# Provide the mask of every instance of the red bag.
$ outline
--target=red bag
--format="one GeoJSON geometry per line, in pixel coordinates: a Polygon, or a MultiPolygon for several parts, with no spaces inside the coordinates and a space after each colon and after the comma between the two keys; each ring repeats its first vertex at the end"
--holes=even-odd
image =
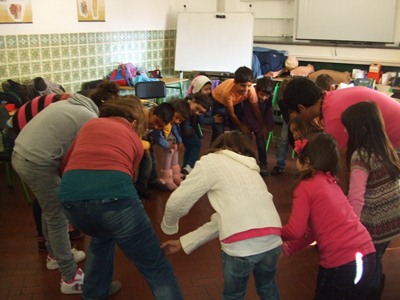
{"type": "Polygon", "coordinates": [[[113,70],[108,76],[107,74],[107,79],[116,83],[117,85],[122,86],[128,86],[129,84],[129,80],[125,70],[123,69],[125,68],[120,68],[113,70]]]}

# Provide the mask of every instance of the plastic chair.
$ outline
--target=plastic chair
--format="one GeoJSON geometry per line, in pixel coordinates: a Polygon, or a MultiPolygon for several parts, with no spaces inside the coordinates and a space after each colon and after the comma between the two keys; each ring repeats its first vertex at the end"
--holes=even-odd
{"type": "Polygon", "coordinates": [[[166,86],[164,82],[162,81],[146,81],[144,82],[138,82],[135,86],[135,94],[138,98],[143,99],[155,99],[156,103],[159,104],[163,102],[162,98],[166,98],[166,86]]]}
{"type": "MultiPolygon", "coordinates": [[[[277,99],[279,87],[279,82],[277,82],[274,88],[274,92],[272,100],[274,123],[276,125],[281,125],[283,124],[283,120],[278,108],[277,99]]],[[[269,147],[270,144],[273,139],[278,139],[280,138],[276,135],[274,135],[274,130],[273,130],[269,132],[268,138],[266,144],[266,151],[268,151],[269,147]]]]}

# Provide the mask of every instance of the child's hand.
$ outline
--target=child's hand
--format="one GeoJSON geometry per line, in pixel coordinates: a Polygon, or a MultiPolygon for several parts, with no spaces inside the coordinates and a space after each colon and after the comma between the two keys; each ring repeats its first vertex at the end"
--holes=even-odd
{"type": "Polygon", "coordinates": [[[224,118],[221,114],[217,114],[213,116],[214,120],[215,123],[219,123],[219,124],[224,122],[224,118]]]}
{"type": "Polygon", "coordinates": [[[247,126],[243,125],[242,124],[241,128],[240,128],[243,134],[247,135],[251,134],[251,131],[247,126]]]}
{"type": "Polygon", "coordinates": [[[169,149],[171,153],[173,149],[174,151],[175,149],[176,144],[173,142],[169,142],[169,149]]]}
{"type": "Polygon", "coordinates": [[[164,252],[167,254],[173,254],[179,252],[182,248],[182,246],[179,239],[177,240],[169,240],[161,244],[161,249],[164,249],[164,252]]]}

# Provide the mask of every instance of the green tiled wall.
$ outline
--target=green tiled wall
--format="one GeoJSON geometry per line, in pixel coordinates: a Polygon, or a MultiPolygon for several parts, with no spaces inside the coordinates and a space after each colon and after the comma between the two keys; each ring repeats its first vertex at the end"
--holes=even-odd
{"type": "MultiPolygon", "coordinates": [[[[159,66],[163,76],[178,77],[178,73],[174,71],[174,58],[176,34],[175,30],[154,30],[148,31],[98,32],[55,34],[9,35],[0,35],[0,82],[10,79],[23,83],[27,83],[34,78],[40,76],[63,85],[68,92],[73,92],[81,89],[82,83],[102,78],[115,68],[122,62],[130,62],[137,66],[152,70],[159,66]]],[[[169,96],[179,95],[176,91],[168,89],[169,96]]]]}

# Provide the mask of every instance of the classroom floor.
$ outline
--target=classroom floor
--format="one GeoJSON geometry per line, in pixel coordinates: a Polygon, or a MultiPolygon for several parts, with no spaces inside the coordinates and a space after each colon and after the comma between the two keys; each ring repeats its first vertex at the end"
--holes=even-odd
{"type": "MultiPolygon", "coordinates": [[[[60,276],[58,271],[50,271],[45,268],[46,254],[37,252],[37,242],[31,208],[26,202],[19,180],[15,177],[13,189],[6,186],[4,167],[0,165],[0,300],[80,299],[80,296],[62,295],[59,288],[60,276]]],[[[212,300],[221,299],[223,283],[219,241],[215,240],[194,251],[190,256],[180,253],[169,256],[186,300],[212,300]]],[[[315,247],[311,246],[293,257],[281,257],[278,265],[277,281],[282,300],[299,300],[312,299],[318,263],[318,253],[315,247]]],[[[118,300],[132,299],[141,300],[153,299],[150,290],[132,263],[117,248],[115,260],[115,279],[122,282],[122,290],[111,299],[118,300]]],[[[296,173],[293,162],[289,157],[287,171],[279,176],[267,176],[265,181],[270,191],[274,196],[274,201],[283,223],[287,222],[291,207],[290,188],[296,173]]],[[[384,270],[386,274],[386,285],[382,300],[400,300],[400,239],[392,242],[383,258],[384,270]]],[[[186,233],[208,221],[213,210],[204,196],[193,208],[188,215],[182,218],[180,224],[180,234],[186,233]]],[[[145,201],[144,205],[161,241],[172,238],[162,233],[159,225],[161,221],[165,204],[169,194],[168,192],[157,192],[155,199],[145,201]]],[[[253,279],[251,278],[245,300],[259,299],[256,294],[253,279]]],[[[90,238],[86,236],[73,244],[79,249],[87,250],[90,238]]],[[[269,152],[269,169],[275,165],[274,143],[269,152]]],[[[84,261],[79,265],[84,269],[84,261]]],[[[207,132],[205,144],[208,145],[207,132]]]]}

